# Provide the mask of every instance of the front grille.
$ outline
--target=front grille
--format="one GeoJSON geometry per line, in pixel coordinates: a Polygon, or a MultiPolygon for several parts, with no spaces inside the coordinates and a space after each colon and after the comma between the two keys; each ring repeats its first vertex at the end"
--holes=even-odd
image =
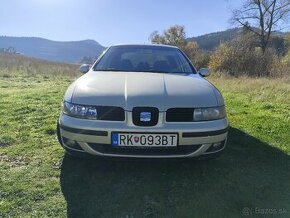
{"type": "Polygon", "coordinates": [[[96,151],[101,153],[108,154],[132,155],[141,155],[156,156],[161,155],[159,156],[166,155],[187,155],[192,153],[198,150],[201,146],[202,145],[185,145],[173,147],[141,147],[137,146],[123,147],[112,147],[112,145],[106,144],[88,143],[89,146],[96,151]]]}
{"type": "Polygon", "coordinates": [[[166,115],[166,121],[169,122],[192,122],[193,120],[193,115],[194,109],[192,108],[171,108],[167,110],[166,115]]]}
{"type": "Polygon", "coordinates": [[[124,121],[125,119],[125,113],[124,109],[120,107],[108,106],[97,106],[98,120],[116,121],[124,121]]]}
{"type": "Polygon", "coordinates": [[[133,121],[134,125],[139,126],[154,126],[158,123],[159,111],[157,108],[153,107],[135,107],[132,112],[133,116],[133,121]],[[144,116],[142,115],[148,115],[146,116],[142,117],[144,116]]]}

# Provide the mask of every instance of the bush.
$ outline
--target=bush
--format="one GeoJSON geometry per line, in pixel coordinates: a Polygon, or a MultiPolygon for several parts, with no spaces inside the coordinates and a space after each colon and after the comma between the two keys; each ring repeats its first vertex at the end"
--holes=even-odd
{"type": "Polygon", "coordinates": [[[196,57],[199,51],[199,48],[197,43],[195,42],[189,42],[184,45],[180,47],[188,57],[192,60],[194,60],[196,57]]]}
{"type": "Polygon", "coordinates": [[[210,58],[210,54],[202,51],[199,47],[197,43],[193,41],[192,41],[190,42],[189,42],[185,45],[181,47],[181,48],[191,61],[197,70],[198,69],[204,67],[208,67],[209,62],[210,58]]]}
{"type": "Polygon", "coordinates": [[[210,53],[204,52],[200,50],[199,51],[195,57],[192,61],[193,65],[198,69],[202,68],[210,66],[209,65],[210,57],[210,53]]]}
{"type": "MultiPolygon", "coordinates": [[[[287,54],[283,57],[275,62],[275,64],[273,64],[271,72],[275,72],[275,76],[279,76],[282,77],[286,76],[290,76],[290,49],[287,54]]],[[[272,75],[273,73],[270,75],[272,75]]]]}
{"type": "Polygon", "coordinates": [[[261,50],[257,45],[256,39],[251,35],[243,35],[231,41],[220,45],[210,58],[209,66],[212,70],[226,72],[231,75],[236,76],[244,75],[255,76],[267,76],[271,74],[271,70],[273,66],[277,59],[276,53],[272,49],[268,49],[264,54],[261,50]]]}

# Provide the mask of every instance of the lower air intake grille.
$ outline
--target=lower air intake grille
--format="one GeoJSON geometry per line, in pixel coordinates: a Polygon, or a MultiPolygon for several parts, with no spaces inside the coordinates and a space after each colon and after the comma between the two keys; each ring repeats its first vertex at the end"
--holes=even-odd
{"type": "Polygon", "coordinates": [[[190,154],[198,150],[201,146],[202,145],[185,145],[173,147],[159,147],[154,148],[150,147],[151,148],[145,147],[112,147],[112,145],[106,144],[88,143],[89,146],[96,151],[101,153],[108,154],[132,155],[146,155],[150,156],[165,155],[185,155],[190,154]]]}

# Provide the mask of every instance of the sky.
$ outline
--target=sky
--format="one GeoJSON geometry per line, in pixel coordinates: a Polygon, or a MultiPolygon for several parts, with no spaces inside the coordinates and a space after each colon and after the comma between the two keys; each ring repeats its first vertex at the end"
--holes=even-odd
{"type": "Polygon", "coordinates": [[[0,21],[0,35],[5,36],[29,36],[40,37],[60,41],[73,41],[89,39],[95,40],[104,46],[126,43],[149,43],[149,35],[155,30],[161,32],[171,26],[176,25],[181,25],[185,26],[187,37],[199,36],[208,33],[225,30],[234,26],[229,22],[231,15],[231,10],[239,6],[243,0],[8,0],[0,0],[1,4],[0,21]]]}

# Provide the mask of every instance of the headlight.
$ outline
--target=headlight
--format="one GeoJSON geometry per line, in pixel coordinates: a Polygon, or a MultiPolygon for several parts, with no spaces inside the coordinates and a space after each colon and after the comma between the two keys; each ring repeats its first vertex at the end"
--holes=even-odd
{"type": "Polygon", "coordinates": [[[63,104],[63,112],[68,115],[70,116],[87,119],[97,119],[97,111],[96,107],[90,106],[80,105],[74,104],[64,101],[63,104]]]}
{"type": "Polygon", "coordinates": [[[194,121],[205,121],[221,119],[226,117],[226,113],[224,105],[219,107],[205,108],[200,108],[194,109],[194,113],[193,117],[194,121]]]}

